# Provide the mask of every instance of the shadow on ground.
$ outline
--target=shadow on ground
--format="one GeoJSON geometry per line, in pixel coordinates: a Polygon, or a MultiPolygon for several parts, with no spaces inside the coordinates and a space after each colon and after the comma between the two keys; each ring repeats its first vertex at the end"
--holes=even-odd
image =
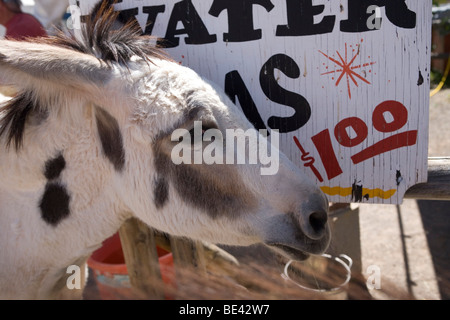
{"type": "Polygon", "coordinates": [[[449,272],[450,268],[449,258],[450,256],[450,201],[432,201],[418,200],[417,203],[419,208],[423,226],[426,235],[429,248],[433,263],[441,297],[442,300],[450,300],[449,272]]]}

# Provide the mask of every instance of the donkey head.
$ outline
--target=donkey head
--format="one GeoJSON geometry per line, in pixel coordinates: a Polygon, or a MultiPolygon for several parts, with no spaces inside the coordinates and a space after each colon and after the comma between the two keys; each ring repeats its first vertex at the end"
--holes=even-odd
{"type": "MultiPolygon", "coordinates": [[[[272,144],[264,144],[267,140],[255,130],[243,114],[226,95],[191,70],[168,59],[163,52],[149,44],[149,38],[139,36],[137,29],[129,25],[119,30],[110,30],[114,15],[107,13],[88,24],[82,41],[60,37],[33,43],[0,40],[0,83],[15,85],[20,93],[4,107],[0,125],[1,144],[14,143],[16,150],[9,148],[8,152],[20,153],[44,138],[55,146],[46,145],[41,153],[50,156],[58,152],[50,166],[55,172],[70,154],[77,154],[78,158],[90,158],[84,166],[102,162],[94,178],[88,178],[86,184],[96,184],[109,190],[102,201],[115,203],[113,212],[97,212],[96,215],[111,215],[129,212],[154,228],[175,235],[232,245],[248,245],[262,242],[295,259],[303,259],[309,253],[321,253],[327,248],[330,236],[327,220],[328,202],[320,190],[272,144]],[[84,148],[74,133],[79,128],[92,128],[91,138],[83,137],[84,148]],[[271,163],[250,160],[254,154],[264,155],[263,148],[270,151],[271,163]]],[[[69,221],[83,206],[68,203],[64,215],[56,209],[45,209],[41,202],[41,210],[52,210],[52,218],[47,221],[57,229],[61,221],[69,221]]],[[[68,190],[71,199],[83,199],[76,194],[86,192],[82,186],[74,190],[68,190]]],[[[82,176],[87,173],[80,169],[72,176],[82,176]]],[[[270,140],[276,142],[277,133],[272,131],[270,140]]],[[[75,166],[68,166],[65,170],[75,170],[75,166]]],[[[57,197],[57,203],[68,199],[57,197]]]]}

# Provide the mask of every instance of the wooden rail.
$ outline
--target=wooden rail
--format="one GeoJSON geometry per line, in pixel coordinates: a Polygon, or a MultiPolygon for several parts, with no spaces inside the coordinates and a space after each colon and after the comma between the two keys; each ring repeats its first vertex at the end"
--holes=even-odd
{"type": "Polygon", "coordinates": [[[162,284],[162,280],[160,268],[158,261],[157,246],[168,251],[172,252],[175,270],[175,278],[178,277],[177,270],[184,268],[193,266],[203,273],[210,272],[219,272],[225,275],[231,266],[238,266],[239,264],[235,257],[213,244],[169,236],[152,229],[136,218],[130,218],[123,224],[119,230],[124,256],[128,271],[130,282],[135,291],[137,297],[150,297],[154,299],[164,299],[165,295],[163,286],[154,284],[162,284]]]}
{"type": "MultiPolygon", "coordinates": [[[[239,265],[238,261],[231,255],[215,245],[197,241],[193,242],[186,239],[174,238],[153,230],[133,217],[125,222],[120,231],[120,235],[130,278],[131,285],[141,293],[148,294],[155,298],[164,298],[164,291],[152,285],[154,281],[161,279],[156,249],[156,245],[173,253],[175,269],[190,266],[195,266],[204,272],[215,270],[227,274],[228,267],[239,265]]],[[[432,200],[450,200],[450,157],[442,157],[438,158],[429,158],[428,165],[428,182],[415,185],[406,191],[405,198],[432,200]]]]}
{"type": "Polygon", "coordinates": [[[158,281],[162,281],[161,274],[158,262],[158,257],[155,238],[155,231],[137,219],[131,218],[126,221],[119,230],[124,256],[126,263],[131,285],[136,290],[136,294],[142,296],[147,295],[155,299],[164,299],[164,292],[160,287],[153,284],[158,281]]]}
{"type": "Polygon", "coordinates": [[[450,157],[428,158],[428,180],[426,183],[422,183],[415,185],[408,189],[404,197],[405,198],[428,200],[450,200],[450,157]]]}

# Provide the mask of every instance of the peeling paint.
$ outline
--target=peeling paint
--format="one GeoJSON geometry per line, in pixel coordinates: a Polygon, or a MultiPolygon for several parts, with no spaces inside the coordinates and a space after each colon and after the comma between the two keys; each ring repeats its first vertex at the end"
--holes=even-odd
{"type": "MultiPolygon", "coordinates": [[[[358,185],[355,179],[355,181],[352,185],[352,201],[358,202],[362,202],[363,194],[363,187],[362,185],[358,185]]],[[[368,199],[368,196],[367,197],[368,199]]]]}
{"type": "Polygon", "coordinates": [[[422,75],[420,69],[419,71],[419,76],[417,81],[417,85],[419,86],[423,84],[424,83],[424,79],[422,75]]]}
{"type": "Polygon", "coordinates": [[[398,187],[403,180],[403,178],[400,171],[398,169],[396,172],[396,183],[398,187]]]}

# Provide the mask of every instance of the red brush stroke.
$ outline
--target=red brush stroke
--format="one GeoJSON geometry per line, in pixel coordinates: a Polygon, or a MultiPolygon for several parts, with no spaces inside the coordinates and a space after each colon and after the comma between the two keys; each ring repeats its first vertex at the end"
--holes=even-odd
{"type": "Polygon", "coordinates": [[[317,169],[314,165],[315,160],[314,157],[308,157],[309,153],[306,152],[300,143],[297,137],[295,135],[293,138],[295,143],[301,152],[302,153],[301,160],[305,162],[304,165],[306,167],[310,167],[311,171],[312,170],[319,182],[323,182],[323,179],[321,175],[317,169]]]}
{"type": "Polygon", "coordinates": [[[328,129],[327,129],[320,132],[311,138],[318,152],[321,159],[326,172],[328,180],[330,180],[343,173],[335,154],[332,144],[329,131],[328,129]]]}
{"type": "Polygon", "coordinates": [[[355,66],[352,65],[359,54],[359,49],[357,54],[353,56],[348,63],[347,47],[347,43],[345,43],[345,57],[343,58],[341,54],[337,50],[336,52],[339,57],[340,61],[333,58],[323,52],[319,50],[319,52],[332,62],[341,68],[337,70],[323,73],[320,75],[324,75],[339,72],[341,73],[336,81],[335,85],[338,86],[344,76],[346,76],[347,87],[349,98],[351,98],[351,94],[350,79],[356,87],[358,87],[358,83],[355,77],[364,82],[368,84],[372,84],[370,82],[360,75],[353,71],[355,69],[375,64],[375,62],[370,62],[366,63],[355,66]]]}
{"type": "Polygon", "coordinates": [[[354,164],[357,164],[373,157],[380,154],[397,149],[397,148],[414,145],[417,141],[417,130],[412,130],[406,132],[400,133],[384,139],[367,148],[352,156],[351,158],[354,164]]]}

